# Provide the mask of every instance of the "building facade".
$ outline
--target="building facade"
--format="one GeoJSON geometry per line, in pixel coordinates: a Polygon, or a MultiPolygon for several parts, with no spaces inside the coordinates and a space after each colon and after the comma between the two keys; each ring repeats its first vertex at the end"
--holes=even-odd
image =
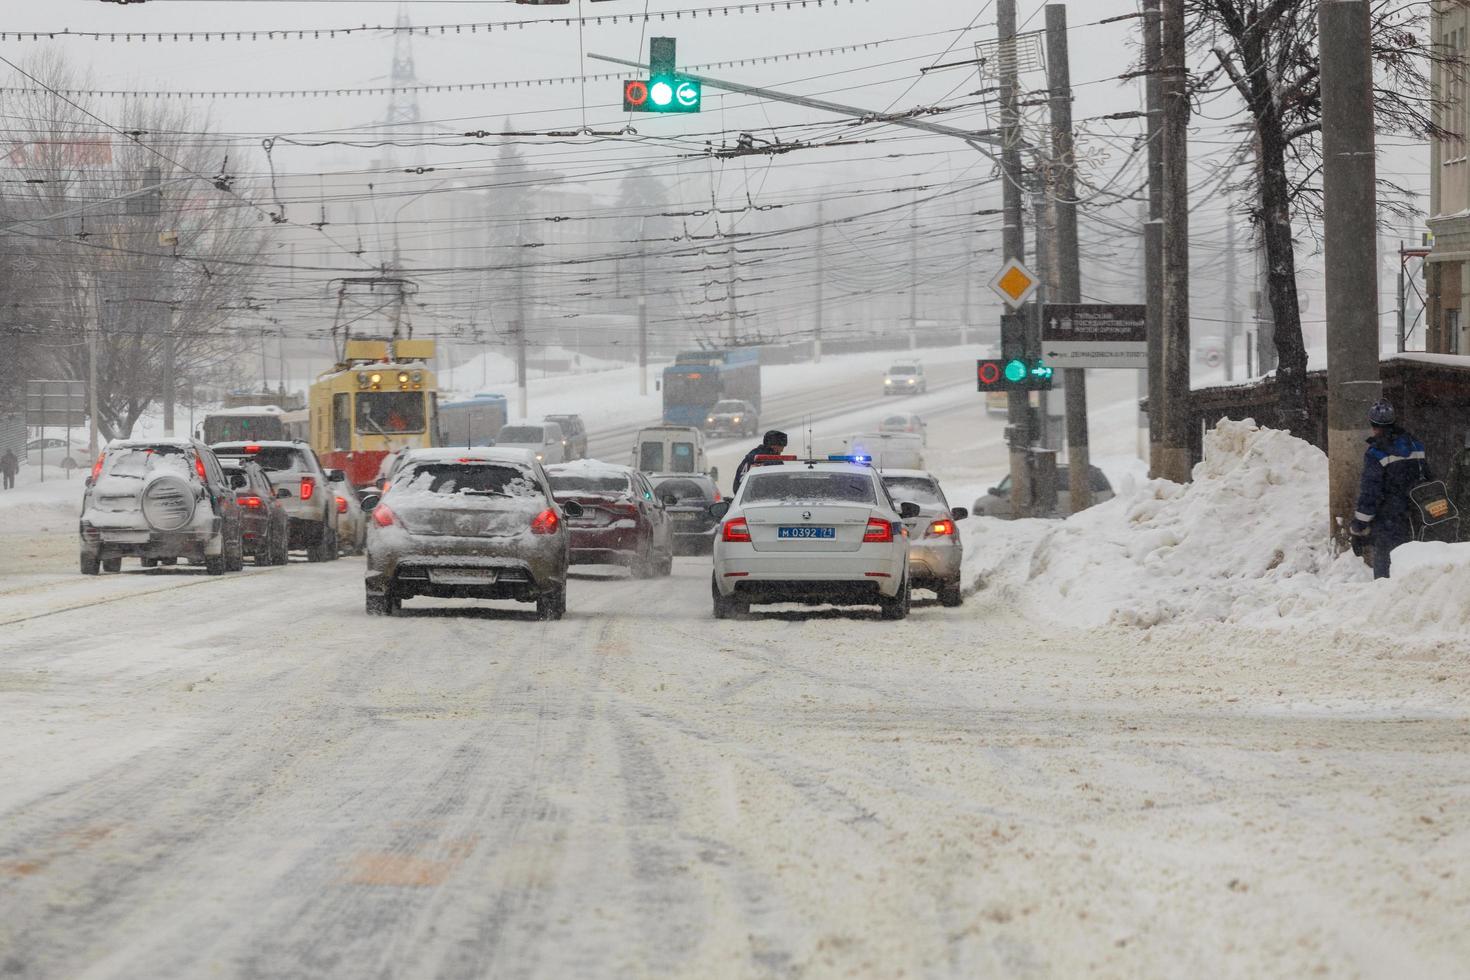
{"type": "Polygon", "coordinates": [[[1470,102],[1467,98],[1466,58],[1470,35],[1470,3],[1465,0],[1436,0],[1432,3],[1430,37],[1445,57],[1433,68],[1437,122],[1451,135],[1431,141],[1431,194],[1429,226],[1432,244],[1426,267],[1428,295],[1426,350],[1436,353],[1470,354],[1470,261],[1470,127],[1470,102]]]}

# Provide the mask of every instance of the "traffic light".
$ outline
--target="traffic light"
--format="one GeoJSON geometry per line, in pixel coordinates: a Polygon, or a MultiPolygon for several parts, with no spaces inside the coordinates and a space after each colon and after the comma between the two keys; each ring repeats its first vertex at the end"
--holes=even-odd
{"type": "Polygon", "coordinates": [[[623,84],[623,105],[626,112],[677,113],[698,113],[702,107],[702,87],[699,81],[679,76],[676,71],[676,38],[656,37],[650,40],[650,73],[648,79],[627,80],[623,84]]]}
{"type": "Polygon", "coordinates": [[[977,383],[979,391],[1039,391],[1052,389],[1054,369],[1047,365],[1041,359],[1013,358],[982,359],[977,362],[977,383]]]}

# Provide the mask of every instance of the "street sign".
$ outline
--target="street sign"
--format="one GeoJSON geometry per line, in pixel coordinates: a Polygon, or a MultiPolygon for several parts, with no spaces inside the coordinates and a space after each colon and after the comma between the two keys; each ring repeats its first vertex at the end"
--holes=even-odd
{"type": "Polygon", "coordinates": [[[1142,370],[1148,368],[1147,307],[1140,305],[1080,304],[1046,304],[1043,309],[1042,334],[1042,353],[1047,363],[1056,368],[1109,368],[1142,370]]]}
{"type": "Polygon", "coordinates": [[[32,380],[26,382],[26,423],[30,426],[80,427],[86,424],[86,395],[85,382],[66,380],[32,380]]]}
{"type": "Polygon", "coordinates": [[[1039,286],[1039,280],[1019,260],[1013,259],[1007,262],[990,282],[990,288],[1012,308],[1018,308],[1031,299],[1039,286]]]}

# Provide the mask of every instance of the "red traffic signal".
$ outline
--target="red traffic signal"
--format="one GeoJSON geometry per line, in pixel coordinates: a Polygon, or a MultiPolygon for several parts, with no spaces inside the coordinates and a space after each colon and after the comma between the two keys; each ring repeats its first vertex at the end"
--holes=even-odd
{"type": "Polygon", "coordinates": [[[648,82],[644,80],[628,80],[624,82],[623,95],[624,111],[643,111],[648,105],[650,95],[648,82]]]}

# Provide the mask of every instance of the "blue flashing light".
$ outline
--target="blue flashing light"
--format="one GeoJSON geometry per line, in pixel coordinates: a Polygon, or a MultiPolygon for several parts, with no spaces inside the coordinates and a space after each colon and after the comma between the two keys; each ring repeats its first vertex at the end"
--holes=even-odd
{"type": "Polygon", "coordinates": [[[828,456],[828,461],[835,462],[844,462],[864,465],[872,464],[872,458],[870,455],[856,454],[850,455],[838,454],[834,454],[828,456]]]}

